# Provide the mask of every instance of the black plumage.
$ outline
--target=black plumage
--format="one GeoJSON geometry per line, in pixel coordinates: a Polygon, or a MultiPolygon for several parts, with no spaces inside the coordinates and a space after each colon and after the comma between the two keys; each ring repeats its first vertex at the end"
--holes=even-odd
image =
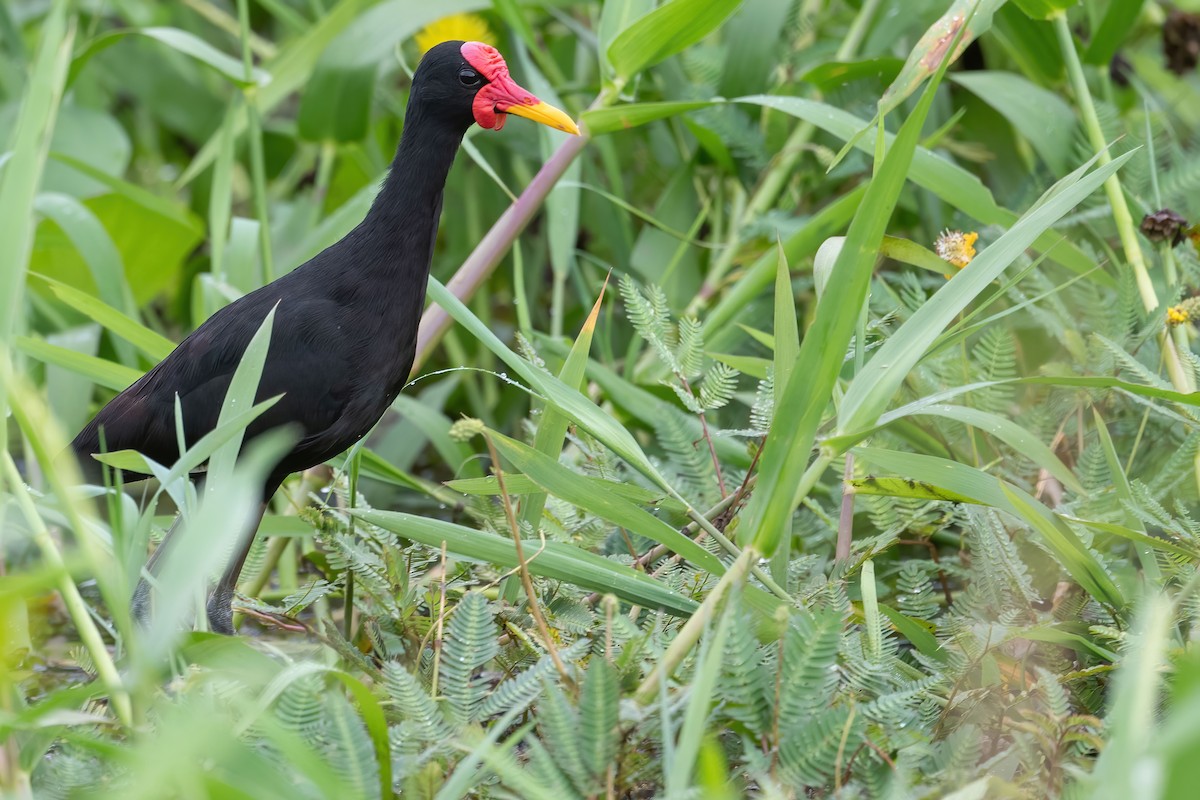
{"type": "MultiPolygon", "coordinates": [[[[402,138],[389,173],[367,216],[344,238],[293,271],[216,312],[152,370],[106,405],[71,443],[89,478],[98,476],[98,463],[89,456],[104,447],[109,451],[134,449],[163,464],[173,463],[179,456],[175,426],[175,397],[179,398],[188,445],[213,429],[234,372],[248,344],[272,308],[276,309],[273,332],[257,395],[259,401],[281,394],[283,398],[248,427],[246,441],[280,426],[291,426],[300,438],[269,476],[262,490],[265,504],[288,475],[324,462],[364,437],[401,392],[412,365],[446,178],[466,130],[475,122],[499,129],[508,111],[575,133],[571,120],[512,83],[500,54],[479,43],[445,42],[429,50],[414,74],[402,138]]],[[[236,581],[253,535],[251,529],[209,603],[209,623],[214,630],[232,633],[230,607],[236,581]]],[[[148,589],[143,582],[134,596],[134,613],[141,619],[147,613],[148,589]]]]}

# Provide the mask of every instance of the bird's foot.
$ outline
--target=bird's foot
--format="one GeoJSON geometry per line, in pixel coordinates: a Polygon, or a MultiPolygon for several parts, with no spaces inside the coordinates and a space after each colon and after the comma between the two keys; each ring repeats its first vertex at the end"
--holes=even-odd
{"type": "Polygon", "coordinates": [[[138,582],[133,593],[130,604],[130,614],[136,626],[144,630],[149,629],[152,617],[151,587],[143,577],[138,582]]]}
{"type": "Polygon", "coordinates": [[[231,636],[235,633],[232,622],[232,605],[233,595],[232,591],[224,591],[219,587],[210,598],[207,604],[207,614],[209,629],[213,632],[231,636]]]}

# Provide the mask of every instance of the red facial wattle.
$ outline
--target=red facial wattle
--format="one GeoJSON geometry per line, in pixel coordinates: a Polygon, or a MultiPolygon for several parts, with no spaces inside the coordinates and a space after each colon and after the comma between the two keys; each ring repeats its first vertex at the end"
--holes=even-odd
{"type": "Polygon", "coordinates": [[[569,133],[579,134],[578,127],[565,113],[543,102],[515,82],[510,76],[506,62],[496,49],[480,42],[465,42],[460,49],[463,57],[488,83],[479,90],[474,99],[472,108],[475,121],[482,127],[499,131],[505,124],[507,113],[513,113],[569,133]]]}

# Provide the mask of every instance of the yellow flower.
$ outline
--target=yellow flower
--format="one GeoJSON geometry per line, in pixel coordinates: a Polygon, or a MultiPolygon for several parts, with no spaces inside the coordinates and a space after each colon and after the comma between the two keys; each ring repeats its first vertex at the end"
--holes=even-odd
{"type": "Polygon", "coordinates": [[[944,230],[935,243],[935,251],[939,257],[960,269],[966,267],[976,255],[974,245],[978,239],[978,233],[944,230]]]}
{"type": "Polygon", "coordinates": [[[1185,299],[1175,306],[1168,308],[1166,319],[1167,324],[1172,327],[1200,321],[1200,296],[1193,296],[1185,299]]]}
{"type": "Polygon", "coordinates": [[[421,52],[424,53],[439,43],[452,40],[477,41],[494,44],[494,36],[487,23],[481,16],[474,14],[460,13],[447,16],[432,22],[416,34],[415,40],[421,52]]]}

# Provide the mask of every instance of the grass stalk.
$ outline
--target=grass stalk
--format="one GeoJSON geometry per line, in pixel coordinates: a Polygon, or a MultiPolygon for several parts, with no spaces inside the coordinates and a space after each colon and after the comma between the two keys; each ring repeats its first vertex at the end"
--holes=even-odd
{"type": "MultiPolygon", "coordinates": [[[[5,483],[33,532],[34,541],[43,559],[56,576],[57,587],[82,643],[92,659],[97,675],[108,690],[110,702],[119,720],[127,726],[133,725],[134,720],[131,700],[109,651],[84,599],[69,571],[54,539],[37,509],[27,487],[21,478],[11,454],[5,451],[0,465],[5,483]]],[[[80,538],[86,538],[87,534],[80,532],[80,538]]]]}
{"type": "Polygon", "coordinates": [[[634,699],[642,707],[653,701],[659,692],[660,682],[665,681],[674,671],[699,640],[702,633],[714,615],[718,606],[731,588],[743,582],[750,567],[760,556],[752,547],[746,547],[709,594],[680,630],[660,659],[635,692],[634,699]]]}
{"type": "MultiPolygon", "coordinates": [[[[22,315],[25,280],[34,237],[33,204],[45,165],[71,59],[75,28],[74,19],[68,17],[69,1],[60,0],[53,5],[42,26],[41,41],[16,122],[11,148],[12,157],[6,160],[0,173],[0,363],[0,421],[6,416],[4,405],[10,355],[7,347],[22,315]]],[[[0,424],[0,449],[8,449],[7,425],[0,424]]]]}
{"type": "MultiPolygon", "coordinates": [[[[1114,174],[1106,180],[1104,185],[1126,259],[1134,274],[1137,287],[1145,310],[1152,313],[1159,305],[1159,300],[1149,274],[1136,229],[1118,176],[1114,174]]],[[[1099,153],[1099,165],[1105,165],[1111,161],[1106,142],[1065,13],[1057,14],[1053,21],[1056,34],[1090,145],[1099,153]]],[[[1178,340],[1164,330],[1158,335],[1170,380],[1179,392],[1193,392],[1197,388],[1193,374],[1181,359],[1178,340]]],[[[1196,483],[1200,488],[1200,453],[1192,462],[1196,483]]]]}
{"type": "Polygon", "coordinates": [[[251,49],[252,30],[249,21],[249,0],[238,0],[238,16],[245,84],[243,92],[247,113],[247,133],[249,144],[255,213],[260,226],[259,233],[260,256],[262,263],[262,280],[264,284],[271,282],[274,277],[264,155],[262,137],[262,120],[258,102],[257,85],[254,81],[253,60],[251,49]]]}
{"type": "Polygon", "coordinates": [[[546,649],[565,684],[573,686],[573,681],[558,652],[548,625],[539,605],[526,558],[525,558],[520,530],[510,498],[505,486],[503,474],[498,453],[490,436],[484,433],[492,463],[492,468],[497,480],[506,518],[510,528],[518,562],[519,573],[529,608],[541,635],[546,649]]]}

